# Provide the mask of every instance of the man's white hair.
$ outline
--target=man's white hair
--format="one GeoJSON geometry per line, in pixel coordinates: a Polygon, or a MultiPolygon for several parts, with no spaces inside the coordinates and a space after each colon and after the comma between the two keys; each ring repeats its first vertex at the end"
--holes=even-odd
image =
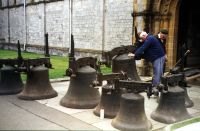
{"type": "Polygon", "coordinates": [[[142,38],[144,38],[142,37],[149,35],[146,33],[148,32],[142,31],[139,37],[142,38]]]}

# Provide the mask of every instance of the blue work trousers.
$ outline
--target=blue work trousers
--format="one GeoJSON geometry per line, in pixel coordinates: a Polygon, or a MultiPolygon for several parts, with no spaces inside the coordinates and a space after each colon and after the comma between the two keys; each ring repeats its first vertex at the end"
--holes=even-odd
{"type": "Polygon", "coordinates": [[[160,82],[161,78],[163,75],[163,71],[165,60],[165,56],[161,57],[157,59],[152,63],[153,65],[153,73],[152,86],[157,86],[160,82]]]}

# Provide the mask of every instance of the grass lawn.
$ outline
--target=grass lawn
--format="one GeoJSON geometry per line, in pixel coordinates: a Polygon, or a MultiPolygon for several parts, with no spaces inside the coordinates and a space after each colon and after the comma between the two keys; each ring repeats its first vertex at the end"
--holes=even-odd
{"type": "MultiPolygon", "coordinates": [[[[50,59],[53,69],[50,69],[49,72],[49,77],[50,79],[61,78],[65,77],[64,74],[65,76],[65,71],[68,67],[68,57],[58,56],[50,56],[50,59]]],[[[13,58],[17,58],[17,51],[4,50],[0,50],[0,59],[13,58]]],[[[40,58],[45,56],[43,55],[34,53],[22,52],[22,57],[25,58],[40,58]]],[[[108,68],[104,66],[102,67],[101,68],[102,72],[104,73],[111,72],[111,68],[108,68]]],[[[22,79],[25,80],[25,75],[22,74],[22,79]]]]}
{"type": "MultiPolygon", "coordinates": [[[[200,120],[200,117],[195,117],[197,118],[193,118],[189,119],[179,122],[172,124],[171,124],[167,126],[166,127],[164,131],[177,131],[175,130],[179,131],[177,130],[184,131],[190,131],[187,129],[190,125],[190,130],[193,131],[193,130],[196,131],[197,129],[195,127],[196,125],[197,127],[197,125],[194,124],[198,124],[198,125],[199,128],[200,120]],[[193,128],[194,128],[195,128],[194,130],[193,128]]],[[[199,129],[198,130],[199,131],[199,129]]]]}

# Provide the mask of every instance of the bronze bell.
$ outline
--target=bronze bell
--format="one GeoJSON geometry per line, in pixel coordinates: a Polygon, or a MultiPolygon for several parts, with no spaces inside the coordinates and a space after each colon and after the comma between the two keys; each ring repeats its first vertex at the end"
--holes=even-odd
{"type": "Polygon", "coordinates": [[[155,111],[151,114],[152,119],[168,124],[180,121],[185,119],[190,118],[190,116],[187,111],[185,104],[185,93],[184,89],[180,88],[179,84],[183,79],[183,74],[172,74],[174,75],[165,76],[161,78],[161,82],[164,86],[166,88],[167,86],[168,91],[166,92],[162,92],[160,97],[158,106],[155,111]]]}
{"type": "Polygon", "coordinates": [[[0,95],[3,95],[16,94],[22,91],[23,87],[23,83],[19,72],[15,72],[15,68],[11,66],[6,65],[0,69],[0,95]]]}
{"type": "Polygon", "coordinates": [[[189,98],[187,90],[187,82],[186,82],[184,74],[183,75],[182,79],[179,83],[179,86],[183,89],[184,89],[185,103],[186,108],[192,107],[194,105],[193,101],[189,98]]]}
{"type": "Polygon", "coordinates": [[[112,126],[120,130],[133,131],[150,131],[150,130],[152,126],[151,122],[147,119],[144,108],[144,97],[138,94],[130,93],[126,93],[128,94],[124,94],[121,96],[120,107],[119,112],[118,112],[116,117],[112,120],[112,126]]]}
{"type": "MultiPolygon", "coordinates": [[[[187,91],[187,87],[184,86],[180,87],[184,90],[184,94],[185,104],[186,108],[189,108],[193,106],[194,105],[193,101],[189,98],[187,91]]],[[[159,104],[159,99],[160,99],[158,96],[157,101],[159,104]]]]}
{"type": "Polygon", "coordinates": [[[184,120],[185,119],[190,118],[190,116],[187,111],[185,105],[184,90],[181,88],[177,86],[178,87],[169,88],[167,93],[161,93],[161,94],[160,98],[159,103],[155,111],[151,113],[151,118],[157,121],[164,123],[169,124],[184,120]]]}
{"type": "Polygon", "coordinates": [[[113,84],[107,84],[102,87],[102,91],[100,103],[97,105],[93,113],[98,116],[100,116],[100,110],[103,109],[104,109],[104,117],[107,118],[114,118],[119,110],[120,104],[120,100],[121,94],[120,90],[116,90],[112,89],[113,84]]]}
{"type": "Polygon", "coordinates": [[[183,67],[181,66],[178,66],[174,67],[171,71],[172,74],[177,74],[182,75],[182,77],[180,81],[179,82],[179,86],[184,89],[185,93],[185,106],[188,108],[193,106],[194,105],[193,101],[189,98],[187,90],[188,84],[187,86],[186,76],[189,72],[190,74],[190,72],[186,70],[187,71],[183,71],[183,67]]]}
{"type": "Polygon", "coordinates": [[[65,96],[61,99],[60,104],[63,106],[70,108],[83,109],[87,109],[94,108],[98,104],[100,99],[100,95],[98,89],[96,89],[90,86],[95,79],[96,81],[96,70],[93,68],[89,66],[84,66],[77,69],[76,76],[70,78],[70,82],[68,90],[65,96]]]}
{"type": "MultiPolygon", "coordinates": [[[[193,101],[189,98],[187,90],[187,82],[186,82],[184,74],[180,73],[178,74],[172,74],[176,77],[180,77],[178,81],[178,84],[176,84],[184,90],[184,92],[185,104],[186,108],[192,107],[194,105],[193,101]]],[[[161,81],[164,81],[162,80],[166,78],[161,78],[161,81]]],[[[158,96],[157,102],[159,102],[159,98],[158,96]]],[[[170,82],[166,82],[169,84],[170,84],[170,82]]],[[[171,85],[173,85],[172,83],[171,85]]]]}
{"type": "Polygon", "coordinates": [[[186,108],[192,107],[194,105],[193,101],[189,98],[187,91],[187,87],[184,86],[180,88],[184,89],[185,103],[186,108]]]}
{"type": "Polygon", "coordinates": [[[132,80],[141,81],[141,80],[137,72],[135,60],[136,59],[128,57],[128,53],[124,53],[126,54],[123,54],[113,57],[112,62],[112,72],[117,73],[122,71],[126,72],[128,77],[132,80]]]}
{"type": "Polygon", "coordinates": [[[52,87],[49,80],[49,71],[48,73],[49,69],[43,66],[38,66],[31,68],[29,72],[27,72],[27,77],[26,84],[23,90],[19,95],[18,93],[18,98],[26,100],[36,100],[52,98],[57,96],[58,95],[57,93],[52,87]]]}

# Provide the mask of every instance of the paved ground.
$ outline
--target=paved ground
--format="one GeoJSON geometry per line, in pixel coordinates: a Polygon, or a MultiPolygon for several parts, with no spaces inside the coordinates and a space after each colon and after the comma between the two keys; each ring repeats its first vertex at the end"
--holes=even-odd
{"type": "MultiPolygon", "coordinates": [[[[0,130],[118,130],[111,126],[112,119],[106,119],[108,118],[101,119],[93,114],[93,109],[73,109],[62,107],[59,103],[61,99],[66,93],[69,85],[69,81],[65,81],[55,82],[55,81],[51,83],[54,89],[58,92],[58,96],[54,98],[44,100],[30,101],[21,100],[16,97],[16,95],[0,95],[0,130]]],[[[189,89],[188,87],[188,94],[194,103],[194,106],[191,108],[187,108],[188,112],[194,117],[200,117],[200,83],[193,83],[189,89]]],[[[153,125],[153,129],[151,130],[158,131],[167,125],[162,123],[153,120],[150,117],[151,112],[154,111],[157,106],[156,98],[147,99],[146,94],[142,93],[145,98],[145,111],[148,118],[153,125]]]]}

